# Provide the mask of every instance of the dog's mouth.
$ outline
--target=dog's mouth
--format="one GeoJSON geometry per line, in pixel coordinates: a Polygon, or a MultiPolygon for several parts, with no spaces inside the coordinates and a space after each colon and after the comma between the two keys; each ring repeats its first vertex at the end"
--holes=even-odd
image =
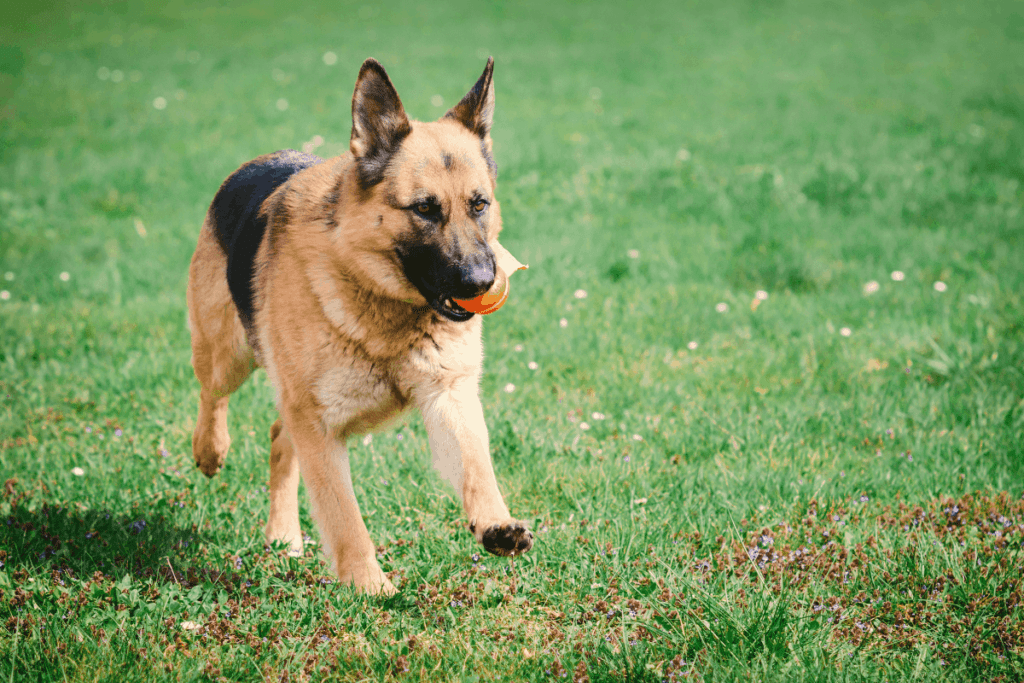
{"type": "Polygon", "coordinates": [[[450,291],[451,287],[446,283],[454,278],[444,276],[445,268],[437,265],[446,262],[442,253],[435,247],[421,245],[413,247],[401,246],[394,251],[407,279],[420,293],[426,300],[431,308],[444,318],[456,322],[465,322],[472,318],[474,313],[468,311],[455,302],[450,291]]]}
{"type": "Polygon", "coordinates": [[[460,306],[450,297],[439,296],[433,299],[428,299],[432,308],[444,317],[452,321],[459,322],[463,322],[469,320],[474,314],[466,310],[460,306]]]}

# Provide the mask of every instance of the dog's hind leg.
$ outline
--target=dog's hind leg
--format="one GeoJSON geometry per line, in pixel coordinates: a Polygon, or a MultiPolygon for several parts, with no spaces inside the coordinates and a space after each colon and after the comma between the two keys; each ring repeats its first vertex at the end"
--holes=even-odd
{"type": "Polygon", "coordinates": [[[226,260],[208,224],[203,227],[191,265],[187,292],[189,325],[191,333],[192,363],[195,374],[201,385],[198,415],[192,442],[196,464],[205,475],[212,477],[221,468],[231,443],[227,425],[228,398],[254,370],[255,362],[229,290],[226,277],[226,260]]]}
{"type": "Polygon", "coordinates": [[[298,491],[300,480],[299,466],[294,446],[280,418],[270,428],[271,445],[270,468],[270,510],[268,522],[265,528],[265,537],[268,542],[279,541],[289,544],[289,555],[300,556],[303,551],[303,537],[299,523],[298,506],[298,491]]]}

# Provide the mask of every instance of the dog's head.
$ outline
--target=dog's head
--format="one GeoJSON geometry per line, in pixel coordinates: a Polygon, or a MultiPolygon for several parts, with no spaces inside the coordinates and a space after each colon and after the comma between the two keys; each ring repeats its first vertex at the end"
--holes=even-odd
{"type": "Polygon", "coordinates": [[[380,63],[369,58],[362,66],[356,83],[352,106],[353,125],[350,143],[359,185],[360,204],[377,214],[370,219],[376,225],[364,246],[375,252],[375,260],[389,271],[382,284],[391,295],[416,302],[423,300],[443,317],[457,322],[473,317],[452,300],[472,298],[490,289],[495,277],[497,238],[501,225],[499,206],[495,198],[496,176],[490,133],[494,108],[493,59],[489,59],[482,76],[462,100],[437,121],[425,123],[408,119],[398,94],[380,63]]]}

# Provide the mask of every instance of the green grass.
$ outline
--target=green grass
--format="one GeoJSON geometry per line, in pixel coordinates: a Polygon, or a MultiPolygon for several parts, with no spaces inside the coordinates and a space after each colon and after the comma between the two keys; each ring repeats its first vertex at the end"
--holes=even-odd
{"type": "MultiPolygon", "coordinates": [[[[295,5],[30,4],[6,10],[0,29],[0,278],[0,541],[0,680],[564,680],[1020,680],[1024,675],[1024,293],[1024,12],[1016,3],[794,2],[712,4],[415,3],[295,5]],[[496,59],[497,112],[494,135],[508,248],[529,265],[502,313],[487,318],[483,396],[500,484],[514,513],[532,522],[538,544],[514,564],[479,553],[451,491],[431,472],[424,428],[416,415],[352,448],[357,492],[384,568],[401,590],[393,599],[366,598],[336,584],[315,545],[297,560],[263,544],[272,389],[261,372],[232,399],[232,451],[224,470],[210,482],[194,469],[189,450],[198,389],[191,372],[183,302],[187,265],[206,206],[222,179],[247,158],[323,138],[322,157],[347,149],[353,79],[367,55],[381,59],[414,118],[438,117],[471,86],[491,53],[496,59]]],[[[303,492],[303,529],[317,537],[303,492]]]]}

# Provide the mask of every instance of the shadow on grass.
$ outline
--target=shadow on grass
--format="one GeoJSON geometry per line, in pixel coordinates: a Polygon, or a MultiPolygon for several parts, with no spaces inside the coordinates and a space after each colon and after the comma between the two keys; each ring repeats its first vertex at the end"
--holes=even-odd
{"type": "Polygon", "coordinates": [[[38,576],[53,572],[84,580],[98,572],[108,577],[119,578],[129,573],[138,578],[154,577],[183,584],[194,584],[202,582],[230,583],[230,575],[224,571],[203,567],[204,562],[198,551],[200,536],[194,525],[181,526],[164,513],[143,507],[135,509],[131,516],[109,511],[79,511],[27,498],[24,494],[10,495],[10,490],[0,509],[0,561],[15,573],[24,572],[29,576],[38,576]]]}

